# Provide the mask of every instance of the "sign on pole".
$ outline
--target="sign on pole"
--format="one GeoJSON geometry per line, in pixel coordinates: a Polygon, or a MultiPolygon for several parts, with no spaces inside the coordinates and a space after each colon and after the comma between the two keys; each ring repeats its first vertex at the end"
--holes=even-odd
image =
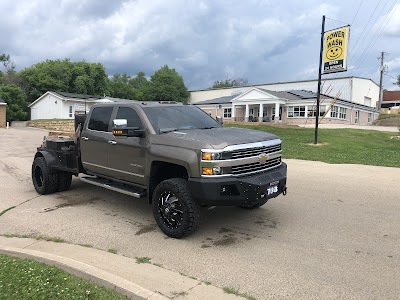
{"type": "Polygon", "coordinates": [[[339,28],[325,32],[324,47],[323,53],[324,61],[324,65],[323,74],[333,73],[338,72],[347,71],[347,55],[348,45],[350,30],[350,26],[344,26],[346,27],[339,28]]]}

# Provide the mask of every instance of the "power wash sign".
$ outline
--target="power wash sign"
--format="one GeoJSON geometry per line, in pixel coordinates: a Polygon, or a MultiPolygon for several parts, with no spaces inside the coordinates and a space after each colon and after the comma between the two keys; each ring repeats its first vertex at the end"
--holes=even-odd
{"type": "Polygon", "coordinates": [[[324,58],[324,74],[331,73],[346,71],[347,69],[347,49],[349,37],[350,26],[344,27],[332,30],[325,33],[324,52],[323,54],[324,58]]]}

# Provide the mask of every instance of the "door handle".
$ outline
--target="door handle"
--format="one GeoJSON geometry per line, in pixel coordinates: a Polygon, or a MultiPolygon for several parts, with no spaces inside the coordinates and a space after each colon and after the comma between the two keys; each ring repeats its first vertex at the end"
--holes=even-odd
{"type": "Polygon", "coordinates": [[[117,142],[112,140],[108,141],[108,143],[112,145],[118,144],[117,143],[117,142]]]}
{"type": "Polygon", "coordinates": [[[85,141],[89,140],[89,138],[85,137],[81,137],[81,139],[85,141]]]}

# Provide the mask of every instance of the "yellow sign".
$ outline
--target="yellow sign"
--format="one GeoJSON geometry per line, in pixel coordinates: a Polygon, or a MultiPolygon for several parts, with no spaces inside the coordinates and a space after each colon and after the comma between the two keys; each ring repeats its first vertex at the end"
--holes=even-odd
{"type": "Polygon", "coordinates": [[[347,70],[347,52],[350,29],[350,26],[344,27],[332,30],[325,33],[324,49],[323,53],[324,59],[324,74],[329,73],[341,72],[347,70]]]}

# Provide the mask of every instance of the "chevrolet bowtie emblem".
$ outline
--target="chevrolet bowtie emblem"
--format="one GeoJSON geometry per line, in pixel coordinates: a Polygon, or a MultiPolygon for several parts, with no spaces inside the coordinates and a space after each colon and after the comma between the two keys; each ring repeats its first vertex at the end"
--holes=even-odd
{"type": "Polygon", "coordinates": [[[261,163],[265,163],[269,158],[268,154],[264,153],[261,153],[258,157],[259,162],[261,163]]]}

